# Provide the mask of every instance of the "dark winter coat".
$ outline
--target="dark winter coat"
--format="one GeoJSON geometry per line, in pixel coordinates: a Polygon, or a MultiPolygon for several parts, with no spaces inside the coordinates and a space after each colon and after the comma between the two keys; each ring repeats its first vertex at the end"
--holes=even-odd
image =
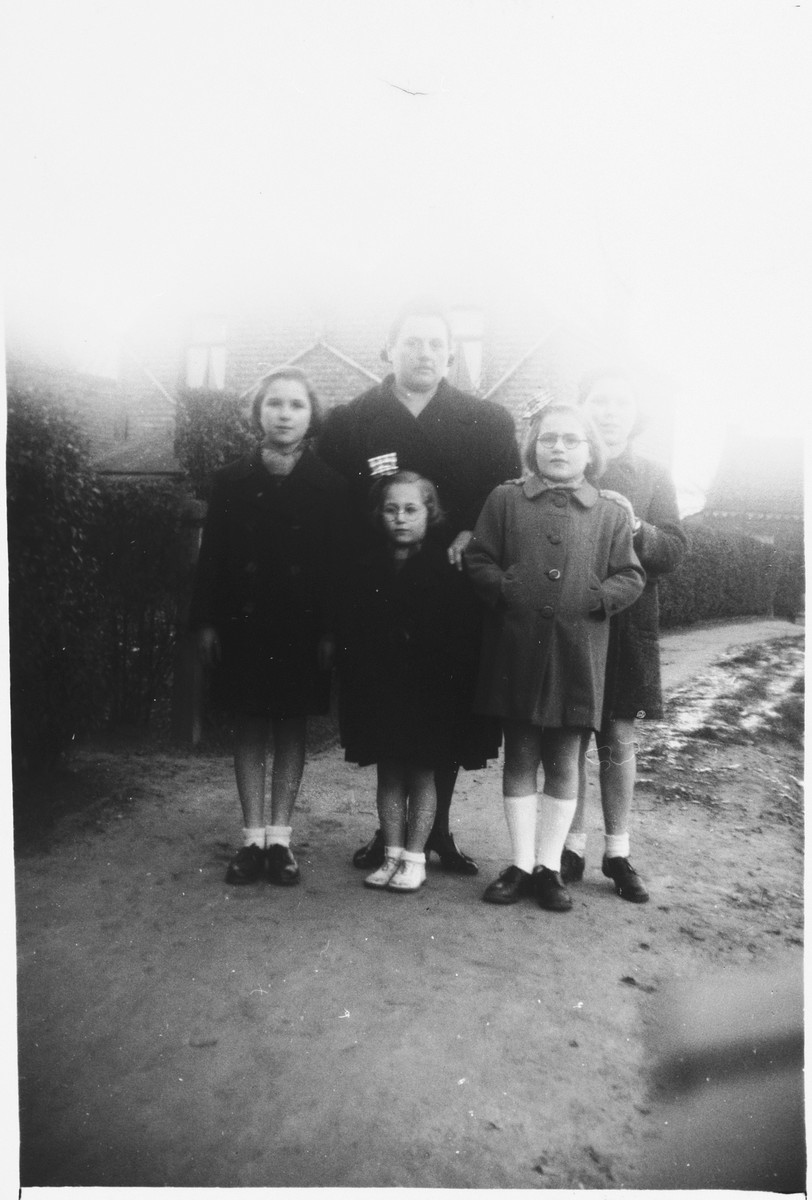
{"type": "Polygon", "coordinates": [[[442,380],[430,402],[416,418],[395,396],[393,375],[377,386],[330,412],[319,443],[319,455],[349,482],[354,524],[360,530],[369,530],[368,499],[372,479],[368,459],[394,452],[400,469],[415,471],[435,483],[446,517],[449,540],[462,530],[472,530],[486,497],[496,485],[521,473],[513,421],[507,411],[498,404],[468,395],[442,380]]]}
{"type": "Polygon", "coordinates": [[[348,761],[366,765],[388,759],[434,767],[458,763],[473,770],[498,754],[500,735],[498,723],[471,713],[478,661],[481,626],[481,607],[462,574],[448,563],[443,540],[430,532],[419,552],[402,563],[398,570],[382,541],[362,556],[345,591],[346,599],[339,658],[339,705],[341,740],[348,761]]]}
{"type": "Polygon", "coordinates": [[[610,617],[634,602],[643,590],[645,575],[632,547],[632,529],[628,514],[618,501],[604,497],[586,481],[576,489],[548,488],[537,476],[499,486],[486,502],[465,557],[472,584],[489,607],[475,705],[479,711],[544,727],[598,727],[601,719],[610,617]]]}
{"type": "Polygon", "coordinates": [[[347,484],[307,448],[289,476],[274,477],[263,467],[259,452],[227,466],[217,473],[203,533],[190,616],[191,629],[214,626],[222,644],[222,663],[213,676],[214,696],[227,710],[254,715],[289,717],[327,712],[331,676],[318,667],[317,650],[321,637],[335,633],[337,584],[346,565],[347,484]]]}
{"type": "Polygon", "coordinates": [[[634,539],[634,548],[647,576],[646,588],[638,601],[611,620],[604,705],[604,718],[641,718],[662,719],[663,713],[658,635],[659,629],[658,578],[678,566],[686,552],[686,538],[680,523],[674,484],[664,467],[627,449],[622,455],[610,460],[600,482],[601,488],[617,491],[628,499],[642,524],[634,539]]]}

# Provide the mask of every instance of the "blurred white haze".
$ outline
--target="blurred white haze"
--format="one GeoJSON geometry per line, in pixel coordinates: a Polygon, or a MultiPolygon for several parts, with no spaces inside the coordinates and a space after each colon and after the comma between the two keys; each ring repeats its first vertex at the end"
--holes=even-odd
{"type": "Polygon", "coordinates": [[[550,312],[616,342],[625,356],[674,379],[678,401],[675,473],[685,495],[709,482],[729,423],[763,437],[801,435],[808,404],[812,261],[810,161],[810,3],[696,0],[265,0],[24,3],[6,6],[6,307],[9,318],[33,321],[97,370],[111,359],[116,336],[141,314],[229,306],[269,292],[331,306],[357,295],[380,300],[382,331],[392,310],[413,292],[441,295],[460,305],[494,302],[525,317],[550,312]]]}

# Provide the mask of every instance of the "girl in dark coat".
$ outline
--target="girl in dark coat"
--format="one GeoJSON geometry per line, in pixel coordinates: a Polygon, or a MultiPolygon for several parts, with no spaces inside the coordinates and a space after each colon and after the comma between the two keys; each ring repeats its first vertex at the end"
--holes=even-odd
{"type": "MultiPolygon", "coordinates": [[[[641,424],[637,395],[627,379],[619,374],[603,373],[586,378],[580,388],[580,402],[598,427],[607,451],[607,465],[600,479],[601,486],[627,499],[634,530],[634,547],[648,577],[642,597],[611,621],[603,711],[597,742],[601,799],[605,831],[605,849],[602,868],[621,898],[638,903],[648,901],[648,890],[629,860],[629,819],[636,774],[634,719],[639,718],[663,719],[660,677],[658,579],[681,563],[687,543],[681,527],[674,485],[667,471],[660,465],[635,453],[630,445],[641,424]]],[[[562,855],[562,877],[573,883],[582,879],[585,863],[586,831],[586,769],[582,759],[578,807],[562,855]]]]}
{"type": "Polygon", "coordinates": [[[633,549],[631,522],[621,500],[604,497],[589,479],[603,468],[598,434],[582,410],[552,403],[541,410],[530,424],[524,458],[530,477],[497,487],[486,502],[465,555],[472,584],[489,607],[475,708],[502,719],[505,742],[504,803],[514,861],[485,891],[484,900],[506,905],[533,891],[540,906],[557,912],[573,906],[560,874],[561,853],[577,803],[579,753],[591,730],[600,726],[610,617],[629,605],[641,594],[645,577],[633,549]],[[536,790],[539,765],[544,769],[544,792],[539,800],[536,790]],[[537,808],[540,841],[536,850],[537,808]]]}
{"type": "MultiPolygon", "coordinates": [[[[379,539],[358,562],[347,590],[339,660],[341,737],[347,760],[362,765],[377,764],[377,804],[385,845],[384,864],[365,879],[366,886],[403,892],[416,891],[425,880],[425,845],[431,831],[436,802],[435,768],[455,762],[471,768],[485,766],[483,723],[470,714],[476,668],[480,617],[479,606],[464,578],[449,562],[444,539],[438,531],[441,515],[435,485],[414,472],[400,471],[377,482],[371,497],[379,539]]],[[[498,731],[491,726],[491,757],[498,753],[498,731]]]]}
{"type": "Polygon", "coordinates": [[[335,594],[343,559],[347,507],[345,482],[314,455],[305,442],[320,420],[317,400],[301,370],[284,367],[265,376],[252,391],[252,419],[262,441],[256,453],[218,471],[205,523],[190,617],[205,664],[213,669],[214,698],[233,715],[235,775],[244,819],[243,846],[228,865],[227,882],[250,883],[266,874],[276,885],[298,884],[299,868],[290,849],[291,820],[303,772],[307,716],[327,712],[335,638],[335,594]],[[266,824],[265,790],[269,732],[273,735],[274,752],[271,776],[270,821],[266,824]]]}

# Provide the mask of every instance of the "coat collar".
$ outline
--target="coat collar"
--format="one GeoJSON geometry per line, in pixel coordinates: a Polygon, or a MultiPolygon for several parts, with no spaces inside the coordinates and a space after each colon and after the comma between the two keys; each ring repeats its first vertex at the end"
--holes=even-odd
{"type": "MultiPolygon", "coordinates": [[[[440,381],[434,395],[420,415],[440,414],[457,420],[464,424],[475,423],[478,415],[477,398],[460,391],[448,383],[444,376],[440,381]]],[[[382,395],[400,410],[408,412],[398,398],[394,386],[394,374],[385,377],[380,387],[382,395]]]]}
{"type": "MultiPolygon", "coordinates": [[[[284,478],[302,480],[320,488],[328,484],[328,472],[326,467],[315,455],[309,445],[306,445],[301,457],[289,476],[284,478]]],[[[271,478],[262,463],[260,450],[258,446],[254,451],[233,465],[234,477],[241,480],[245,480],[258,477],[264,482],[271,478]]]]}
{"type": "Polygon", "coordinates": [[[525,496],[532,500],[547,492],[557,492],[571,495],[583,508],[592,508],[599,497],[598,489],[586,480],[575,489],[552,487],[540,479],[537,475],[533,474],[526,477],[522,485],[525,496]]]}

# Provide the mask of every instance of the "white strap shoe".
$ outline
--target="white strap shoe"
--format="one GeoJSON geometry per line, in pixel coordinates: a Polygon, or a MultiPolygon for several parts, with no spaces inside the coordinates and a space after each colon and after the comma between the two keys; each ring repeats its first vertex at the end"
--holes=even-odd
{"type": "Polygon", "coordinates": [[[404,851],[403,856],[388,883],[388,890],[404,893],[415,892],[422,886],[426,879],[425,854],[417,854],[404,851]]]}
{"type": "Polygon", "coordinates": [[[386,889],[400,864],[403,851],[398,847],[386,847],[384,863],[374,872],[364,879],[364,886],[375,889],[386,889]]]}

